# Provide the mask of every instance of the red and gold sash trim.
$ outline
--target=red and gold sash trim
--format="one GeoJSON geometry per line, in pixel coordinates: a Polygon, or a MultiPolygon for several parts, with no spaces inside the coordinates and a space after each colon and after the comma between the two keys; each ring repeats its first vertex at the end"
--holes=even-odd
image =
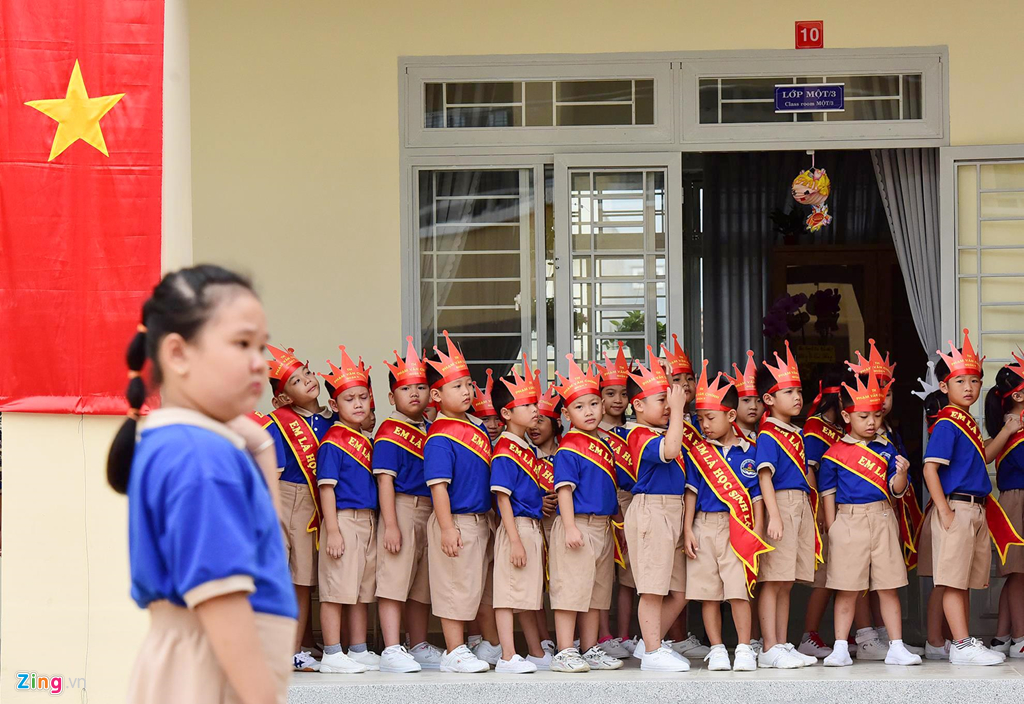
{"type": "Polygon", "coordinates": [[[1024,545],[1024,540],[1016,530],[994,495],[990,494],[985,505],[985,509],[989,532],[1002,564],[1005,564],[1008,548],[1013,545],[1024,545]]]}
{"type": "Polygon", "coordinates": [[[962,432],[968,438],[978,451],[983,463],[985,463],[985,448],[979,426],[973,417],[967,412],[953,405],[949,405],[942,409],[937,416],[936,425],[942,421],[950,422],[962,432]]]}
{"type": "Polygon", "coordinates": [[[1003,449],[999,454],[995,461],[995,467],[998,472],[1001,463],[1012,451],[1023,443],[1024,443],[1024,429],[1018,431],[1009,439],[1003,449]]]}
{"type": "Polygon", "coordinates": [[[827,451],[825,457],[831,460],[841,467],[864,480],[883,493],[887,500],[892,499],[887,480],[888,462],[880,455],[861,443],[840,442],[834,445],[827,451]]]}
{"type": "Polygon", "coordinates": [[[317,548],[319,550],[319,529],[323,516],[316,476],[316,454],[320,444],[309,423],[289,406],[283,406],[272,412],[269,416],[279,429],[285,441],[298,463],[313,498],[315,510],[313,515],[307,524],[307,532],[313,532],[317,548]]]}
{"type": "Polygon", "coordinates": [[[425,432],[414,424],[390,418],[384,421],[378,429],[374,438],[374,442],[391,442],[418,458],[423,460],[423,448],[427,437],[425,432]]]}
{"type": "Polygon", "coordinates": [[[767,421],[761,426],[761,431],[773,439],[787,456],[791,459],[801,472],[805,480],[808,490],[808,494],[814,520],[815,532],[815,546],[816,570],[818,564],[824,564],[822,548],[822,541],[817,521],[819,500],[818,491],[810,484],[806,462],[806,455],[802,437],[798,433],[786,430],[780,427],[775,423],[767,421]]]}
{"type": "Polygon", "coordinates": [[[615,473],[614,456],[612,450],[601,439],[571,428],[561,439],[557,452],[567,451],[578,455],[588,460],[600,468],[609,478],[616,489],[618,485],[615,473]]]}
{"type": "Polygon", "coordinates": [[[611,521],[613,540],[613,557],[615,564],[625,569],[626,567],[625,549],[622,547],[625,545],[624,526],[624,522],[618,522],[613,520],[611,521]]]}
{"type": "Polygon", "coordinates": [[[837,428],[829,423],[819,416],[814,416],[805,422],[803,430],[804,436],[813,436],[823,441],[830,447],[842,439],[844,433],[842,429],[837,428]]]}
{"type": "Polygon", "coordinates": [[[264,430],[274,423],[273,419],[269,416],[255,410],[245,415],[260,425],[264,430]]]}
{"type": "Polygon", "coordinates": [[[903,495],[892,500],[893,505],[896,512],[900,534],[900,539],[905,562],[908,570],[917,567],[917,554],[916,546],[923,519],[923,515],[917,499],[916,492],[913,485],[908,479],[907,490],[903,495]]]}
{"type": "Polygon", "coordinates": [[[548,458],[538,458],[538,473],[537,475],[538,483],[544,491],[550,493],[554,491],[553,463],[548,458]]]}
{"type": "Polygon", "coordinates": [[[539,488],[544,489],[539,478],[540,462],[533,451],[518,444],[506,437],[499,437],[494,447],[492,461],[500,457],[507,458],[516,464],[539,488]]]}
{"type": "Polygon", "coordinates": [[[427,435],[427,440],[435,436],[444,437],[468,449],[489,465],[491,457],[491,443],[486,433],[473,423],[464,420],[451,418],[439,418],[433,422],[427,435]]]}
{"type": "Polygon", "coordinates": [[[609,431],[599,430],[599,435],[609,446],[612,450],[615,460],[616,472],[620,471],[624,472],[635,482],[637,478],[632,456],[628,442],[616,433],[609,431]]]}
{"type": "Polygon", "coordinates": [[[372,473],[372,444],[368,438],[360,432],[354,430],[337,421],[328,431],[321,444],[328,444],[337,447],[348,455],[367,471],[372,473]]]}

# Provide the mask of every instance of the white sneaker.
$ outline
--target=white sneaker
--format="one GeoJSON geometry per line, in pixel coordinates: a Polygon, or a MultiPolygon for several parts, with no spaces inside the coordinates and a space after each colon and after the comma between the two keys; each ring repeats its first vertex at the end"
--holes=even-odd
{"type": "Polygon", "coordinates": [[[1021,639],[1015,640],[1008,644],[1009,646],[1006,652],[1010,658],[1024,658],[1024,636],[1021,639]]]}
{"type": "MultiPolygon", "coordinates": [[[[1011,636],[1006,636],[1004,641],[1002,638],[993,638],[987,647],[991,650],[998,652],[1009,653],[1012,641],[1011,636]]],[[[1022,645],[1024,645],[1024,640],[1022,640],[1022,645]]]]}
{"type": "Polygon", "coordinates": [[[833,649],[826,646],[817,631],[809,633],[805,633],[797,649],[800,653],[817,658],[824,658],[831,654],[833,649]]]}
{"type": "Polygon", "coordinates": [[[626,640],[621,641],[621,644],[624,649],[628,651],[631,656],[635,651],[636,646],[639,638],[635,637],[634,638],[626,640]]]}
{"type": "Polygon", "coordinates": [[[489,664],[477,658],[469,648],[465,645],[461,645],[449,653],[445,651],[442,656],[440,666],[440,672],[463,673],[478,673],[487,672],[490,668],[489,664]]]}
{"type": "Polygon", "coordinates": [[[538,668],[537,665],[523,658],[516,653],[510,660],[499,659],[495,668],[495,672],[502,673],[523,674],[536,672],[538,668]]]}
{"type": "Polygon", "coordinates": [[[804,666],[803,661],[798,659],[794,654],[795,651],[788,651],[783,644],[778,644],[758,655],[758,668],[794,669],[800,668],[804,666]]]}
{"type": "Polygon", "coordinates": [[[541,643],[542,649],[553,657],[557,651],[555,643],[551,640],[543,640],[541,643]]]}
{"type": "Polygon", "coordinates": [[[331,654],[324,654],[320,664],[320,673],[356,674],[365,672],[369,669],[367,666],[350,658],[342,652],[331,654]]]}
{"type": "Polygon", "coordinates": [[[468,637],[466,643],[467,647],[472,651],[481,643],[483,639],[481,635],[472,635],[468,637]]]}
{"type": "Polygon", "coordinates": [[[638,659],[643,660],[646,652],[646,648],[645,643],[642,637],[634,643],[633,650],[631,656],[638,659]]]}
{"type": "Polygon", "coordinates": [[[928,660],[949,660],[951,644],[950,640],[945,640],[943,647],[932,646],[927,640],[924,648],[925,652],[924,657],[928,660]]]}
{"type": "Polygon", "coordinates": [[[624,647],[623,642],[621,638],[615,638],[599,643],[599,646],[605,653],[614,658],[624,658],[628,657],[632,654],[628,649],[624,647]]]}
{"type": "Polygon", "coordinates": [[[857,636],[857,659],[860,661],[882,661],[886,658],[889,648],[888,644],[883,642],[876,636],[870,636],[863,640],[861,636],[857,636]]]}
{"type": "Polygon", "coordinates": [[[303,645],[300,647],[300,651],[303,651],[309,654],[314,658],[319,660],[323,655],[322,649],[314,645],[303,645]]]}
{"type": "Polygon", "coordinates": [[[757,668],[757,661],[754,649],[749,644],[739,643],[735,649],[733,671],[755,671],[757,668]]]}
{"type": "Polygon", "coordinates": [[[709,671],[728,671],[732,669],[728,652],[723,644],[719,644],[711,647],[708,654],[703,659],[709,663],[708,667],[709,671]]]}
{"type": "Polygon", "coordinates": [[[1003,660],[998,653],[989,650],[977,639],[971,638],[966,647],[959,647],[955,645],[950,648],[949,658],[952,665],[974,665],[985,666],[1002,664],[1003,660]]]}
{"type": "Polygon", "coordinates": [[[550,671],[568,673],[575,673],[590,672],[590,665],[582,658],[577,648],[573,647],[558,652],[551,660],[549,667],[550,671]]]}
{"type": "Polygon", "coordinates": [[[376,671],[380,669],[380,656],[368,649],[361,652],[348,651],[347,656],[351,659],[366,666],[369,671],[376,671]]]}
{"type": "Polygon", "coordinates": [[[307,651],[301,650],[293,656],[293,669],[297,672],[314,672],[319,671],[319,662],[307,651]]]}
{"type": "Polygon", "coordinates": [[[470,649],[476,657],[492,666],[496,665],[502,654],[502,648],[498,645],[492,645],[488,640],[483,640],[475,647],[470,649]]]}
{"type": "Polygon", "coordinates": [[[803,665],[808,666],[816,664],[819,660],[815,657],[798,651],[792,643],[784,643],[783,646],[797,659],[801,661],[803,665]]]}
{"type": "Polygon", "coordinates": [[[420,666],[423,669],[431,669],[435,670],[440,668],[443,652],[441,649],[426,642],[422,642],[409,650],[410,654],[420,666]]]}
{"type": "Polygon", "coordinates": [[[540,669],[550,669],[550,665],[552,661],[552,654],[545,652],[544,657],[535,657],[529,654],[526,658],[527,661],[532,663],[540,669]]]}
{"type": "Polygon", "coordinates": [[[920,665],[922,661],[921,657],[908,651],[901,641],[891,641],[888,648],[888,652],[884,662],[888,665],[902,665],[907,666],[916,665],[920,665]]]}
{"type": "Polygon", "coordinates": [[[641,661],[641,670],[648,671],[673,672],[685,672],[689,670],[689,664],[677,658],[675,653],[669,647],[662,645],[659,649],[653,652],[645,654],[641,661]]]}
{"type": "Polygon", "coordinates": [[[399,673],[413,673],[421,671],[421,666],[403,645],[394,645],[384,649],[380,656],[379,667],[380,672],[399,673]]]}
{"type": "Polygon", "coordinates": [[[750,648],[754,651],[755,655],[759,655],[764,651],[763,644],[763,637],[758,639],[754,639],[750,641],[750,648]]]}
{"type": "Polygon", "coordinates": [[[925,651],[923,647],[916,646],[904,643],[904,646],[907,651],[913,654],[920,656],[924,656],[925,651]]]}
{"type": "Polygon", "coordinates": [[[589,666],[591,670],[615,670],[620,669],[623,665],[622,661],[614,657],[609,656],[600,646],[595,645],[584,653],[582,657],[589,666]]]}
{"type": "Polygon", "coordinates": [[[711,648],[701,643],[696,635],[690,633],[685,640],[674,643],[672,647],[677,652],[682,655],[692,657],[704,657],[710,652],[711,648]]]}
{"type": "Polygon", "coordinates": [[[835,643],[830,655],[824,658],[823,663],[824,667],[841,667],[852,666],[853,661],[850,655],[848,642],[840,640],[835,643]]]}

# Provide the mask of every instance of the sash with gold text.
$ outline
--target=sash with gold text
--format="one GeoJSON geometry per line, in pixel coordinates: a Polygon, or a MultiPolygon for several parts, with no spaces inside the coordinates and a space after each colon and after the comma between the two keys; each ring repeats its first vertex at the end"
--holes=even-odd
{"type": "Polygon", "coordinates": [[[361,466],[372,474],[372,442],[362,433],[352,429],[340,422],[336,422],[328,431],[321,444],[329,444],[337,447],[347,454],[361,466]]]}
{"type": "Polygon", "coordinates": [[[613,452],[602,440],[572,428],[561,440],[557,452],[569,451],[588,460],[601,469],[608,477],[617,490],[617,484],[613,452]]]}
{"type": "Polygon", "coordinates": [[[819,563],[823,564],[822,541],[818,527],[818,491],[809,483],[805,451],[802,437],[797,433],[786,430],[774,423],[765,421],[761,427],[761,431],[775,440],[784,453],[794,462],[803,475],[809,491],[809,499],[814,518],[815,532],[815,548],[816,568],[819,563]]]}
{"type": "Polygon", "coordinates": [[[451,418],[438,418],[432,423],[427,435],[427,439],[437,436],[447,438],[471,451],[489,466],[491,457],[491,444],[488,435],[476,425],[468,421],[451,418]]]}
{"type": "Polygon", "coordinates": [[[816,437],[824,442],[829,448],[836,443],[843,437],[844,433],[841,429],[836,428],[819,416],[814,416],[806,421],[803,428],[804,437],[811,436],[816,437]]]}
{"type": "Polygon", "coordinates": [[[317,548],[319,550],[319,530],[322,518],[322,510],[316,478],[316,454],[320,444],[309,423],[289,406],[283,406],[273,411],[269,416],[277,426],[298,463],[314,501],[315,511],[307,525],[307,532],[313,532],[317,548]]]}
{"type": "Polygon", "coordinates": [[[493,451],[492,460],[502,457],[509,459],[517,465],[540,489],[545,490],[540,480],[541,462],[530,448],[525,448],[506,437],[502,436],[496,442],[493,451]]]}
{"type": "Polygon", "coordinates": [[[630,451],[628,442],[615,432],[599,430],[599,435],[608,445],[612,450],[614,456],[616,472],[624,472],[635,482],[637,477],[633,464],[632,455],[630,451]]]}
{"type": "Polygon", "coordinates": [[[374,438],[374,442],[391,442],[419,459],[423,460],[423,448],[426,438],[426,433],[420,428],[414,424],[388,417],[379,427],[374,438]]]}

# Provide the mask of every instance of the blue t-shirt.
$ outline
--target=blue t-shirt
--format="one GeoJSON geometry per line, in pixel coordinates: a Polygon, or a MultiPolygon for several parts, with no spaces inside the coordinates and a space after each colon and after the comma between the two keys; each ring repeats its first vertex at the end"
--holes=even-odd
{"type": "Polygon", "coordinates": [[[503,444],[502,439],[505,438],[526,456],[525,463],[532,458],[536,471],[540,471],[540,462],[537,458],[536,448],[524,440],[504,431],[495,443],[496,455],[492,458],[490,483],[492,492],[509,495],[514,517],[523,516],[539,520],[543,517],[542,513],[544,492],[537,480],[529,474],[526,468],[510,457],[497,454],[503,444]]]}
{"type": "MultiPolygon", "coordinates": [[[[804,441],[805,455],[808,467],[820,465],[822,457],[831,445],[816,434],[809,433],[806,423],[802,436],[804,441]]],[[[820,419],[822,423],[826,423],[825,419],[820,419]]],[[[843,433],[840,430],[840,437],[843,433]]]]}
{"type": "MultiPolygon", "coordinates": [[[[376,510],[378,506],[377,487],[371,469],[365,466],[357,459],[358,453],[356,449],[348,447],[344,436],[336,433],[325,436],[317,454],[317,486],[330,485],[334,487],[336,508],[340,510],[351,509],[367,509],[376,510]]],[[[359,432],[343,427],[339,421],[338,426],[347,430],[355,441],[360,442],[364,441],[368,452],[372,452],[372,446],[369,440],[359,432]]],[[[370,458],[366,458],[369,465],[372,461],[372,454],[370,458]]]]}
{"type": "Polygon", "coordinates": [[[556,490],[563,485],[569,485],[573,487],[574,514],[615,515],[618,510],[616,479],[599,464],[568,446],[566,440],[576,435],[584,435],[588,444],[597,443],[597,451],[607,452],[608,459],[612,459],[611,474],[615,473],[611,450],[604,441],[576,430],[570,430],[564,437],[554,456],[554,485],[556,490]]]}
{"type": "MultiPolygon", "coordinates": [[[[634,494],[676,495],[682,496],[685,490],[686,478],[683,465],[676,459],[663,462],[661,453],[664,442],[664,434],[655,434],[650,427],[642,426],[634,426],[630,431],[630,448],[637,466],[637,479],[632,489],[634,494]]],[[[681,449],[679,459],[683,457],[681,449]]]]}
{"type": "MultiPolygon", "coordinates": [[[[755,461],[758,471],[767,466],[772,469],[772,483],[775,491],[792,490],[798,490],[809,493],[809,486],[799,466],[787,452],[769,432],[763,430],[759,433],[756,448],[755,461]]],[[[792,433],[789,429],[779,426],[782,429],[792,433]]],[[[774,422],[769,418],[768,423],[774,422]]],[[[800,438],[798,431],[795,435],[800,438]]]]}
{"type": "MultiPolygon", "coordinates": [[[[889,499],[888,495],[884,493],[870,482],[841,464],[839,455],[845,448],[840,446],[851,444],[845,439],[838,442],[824,455],[818,473],[819,484],[818,489],[822,496],[832,493],[836,495],[836,504],[865,504],[889,499]]],[[[886,464],[886,483],[892,496],[897,496],[892,490],[892,481],[896,473],[895,461],[898,454],[894,446],[887,440],[880,436],[867,444],[867,448],[882,458],[886,464]]]]}
{"type": "MultiPolygon", "coordinates": [[[[757,470],[755,466],[755,446],[748,444],[745,450],[740,443],[729,447],[716,446],[709,442],[707,444],[724,456],[726,461],[746,488],[752,501],[761,497],[761,493],[757,470]]],[[[686,458],[687,471],[686,476],[686,489],[697,492],[696,510],[710,513],[729,511],[728,506],[717,497],[689,455],[686,458]]]]}
{"type": "MultiPolygon", "coordinates": [[[[442,482],[447,484],[451,514],[471,514],[486,513],[492,506],[489,463],[478,454],[461,443],[447,436],[435,434],[428,436],[424,449],[424,477],[428,486],[442,482]]],[[[489,445],[485,428],[481,425],[476,425],[489,445]]],[[[435,424],[446,416],[439,415],[435,424]]],[[[465,423],[470,421],[457,421],[465,423]]]]}
{"type": "Polygon", "coordinates": [[[1024,434],[1019,432],[1008,440],[1002,456],[996,461],[997,479],[997,486],[1000,492],[1018,489],[1024,489],[1024,440],[1024,434]],[[1007,453],[1006,448],[1010,448],[1007,453]]]}
{"type": "MultiPolygon", "coordinates": [[[[620,467],[617,462],[616,467],[616,475],[618,486],[622,490],[632,492],[635,482],[632,474],[633,470],[632,466],[627,469],[620,467]]],[[[601,429],[609,433],[613,433],[619,438],[628,443],[628,434],[629,430],[624,426],[608,426],[601,429]]]]}
{"type": "Polygon", "coordinates": [[[941,418],[935,423],[926,448],[924,462],[935,462],[939,465],[938,474],[945,494],[961,493],[983,498],[992,492],[992,487],[984,459],[971,439],[949,419],[941,418]]]}
{"type": "MultiPolygon", "coordinates": [[[[298,611],[279,521],[264,477],[243,447],[244,443],[226,427],[198,413],[181,409],[159,409],[150,414],[137,444],[128,488],[131,597],[141,608],[161,599],[182,607],[197,605],[195,589],[226,578],[247,582],[251,607],[256,612],[296,618],[298,611]]],[[[234,588],[205,597],[245,590],[234,588]]]]}
{"type": "MultiPolygon", "coordinates": [[[[290,447],[277,422],[271,422],[267,428],[275,442],[278,469],[283,468],[278,476],[279,480],[300,484],[307,484],[298,460],[290,447]]],[[[322,440],[325,435],[335,421],[333,415],[328,418],[321,414],[314,414],[307,417],[300,416],[312,430],[317,440],[322,440]]]]}
{"type": "Polygon", "coordinates": [[[395,492],[409,495],[430,497],[430,492],[424,479],[423,468],[422,447],[419,456],[396,440],[388,439],[394,437],[395,432],[411,433],[410,437],[417,438],[416,431],[425,432],[429,429],[429,423],[425,422],[418,426],[404,416],[396,415],[386,420],[378,429],[374,438],[372,463],[374,475],[388,474],[394,477],[395,492]]]}

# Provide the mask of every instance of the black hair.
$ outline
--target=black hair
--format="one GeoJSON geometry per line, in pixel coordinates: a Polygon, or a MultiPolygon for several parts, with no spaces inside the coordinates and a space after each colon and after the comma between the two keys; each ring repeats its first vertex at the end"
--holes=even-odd
{"type": "Polygon", "coordinates": [[[626,385],[626,391],[628,400],[631,404],[634,401],[635,397],[641,394],[642,390],[635,380],[631,376],[627,378],[626,385]]]}
{"type": "Polygon", "coordinates": [[[1024,379],[1009,366],[1002,366],[997,374],[995,384],[986,395],[984,408],[986,429],[990,437],[994,437],[1002,430],[1004,423],[1004,415],[1013,407],[1014,403],[1011,395],[1014,389],[1024,383],[1024,379]]]}
{"type": "Polygon", "coordinates": [[[140,374],[146,361],[150,362],[150,378],[157,387],[162,381],[162,372],[157,357],[159,345],[166,335],[174,333],[188,341],[194,338],[209,319],[223,297],[214,287],[239,287],[252,293],[252,284],[244,277],[216,265],[199,265],[167,274],[153,290],[152,294],[142,307],[142,320],[137,332],[129,344],[126,356],[130,379],[126,392],[130,409],[128,418],[119,430],[111,445],[107,462],[107,479],[110,486],[119,493],[126,494],[135,448],[138,413],[147,398],[147,387],[140,374]]]}
{"type": "Polygon", "coordinates": [[[276,396],[280,393],[280,380],[272,378],[269,379],[269,384],[273,395],[276,396]]]}
{"type": "Polygon", "coordinates": [[[940,357],[935,366],[935,371],[936,377],[939,382],[945,382],[947,376],[951,373],[948,364],[940,357]]]}
{"type": "Polygon", "coordinates": [[[430,388],[433,389],[437,383],[441,381],[443,377],[439,371],[433,365],[429,363],[431,361],[440,364],[440,357],[435,353],[429,356],[424,360],[426,371],[427,382],[430,388]]]}
{"type": "Polygon", "coordinates": [[[771,370],[763,364],[758,366],[755,381],[755,387],[759,398],[763,399],[764,395],[770,393],[770,389],[777,384],[775,377],[771,370]]]}
{"type": "MultiPolygon", "coordinates": [[[[501,416],[501,410],[514,400],[512,394],[500,377],[494,381],[493,387],[491,393],[491,397],[493,405],[499,417],[501,416]]],[[[515,385],[515,379],[510,375],[503,378],[508,380],[511,384],[515,385]]]]}
{"type": "Polygon", "coordinates": [[[725,406],[732,410],[736,410],[738,407],[738,398],[739,400],[738,392],[734,386],[730,385],[727,391],[721,401],[721,405],[725,406]]]}
{"type": "Polygon", "coordinates": [[[389,370],[388,374],[389,390],[393,392],[398,385],[397,380],[392,372],[389,370]]]}
{"type": "Polygon", "coordinates": [[[815,411],[816,415],[823,416],[833,409],[837,413],[848,405],[842,398],[842,392],[846,391],[841,387],[842,381],[848,381],[849,373],[844,366],[836,364],[827,366],[822,375],[821,382],[822,389],[833,387],[840,387],[841,391],[832,393],[823,393],[818,407],[815,411]]]}
{"type": "Polygon", "coordinates": [[[948,399],[947,395],[937,390],[927,396],[923,402],[923,408],[929,428],[935,423],[936,417],[942,409],[948,405],[948,399]]]}

